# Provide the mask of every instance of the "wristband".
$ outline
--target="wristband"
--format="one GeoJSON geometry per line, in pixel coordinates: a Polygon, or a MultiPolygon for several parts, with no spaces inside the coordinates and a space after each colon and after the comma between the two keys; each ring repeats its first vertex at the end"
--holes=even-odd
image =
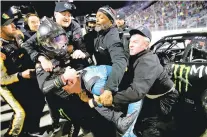
{"type": "Polygon", "coordinates": [[[98,107],[96,106],[101,107],[103,106],[103,105],[97,102],[93,99],[92,100],[92,101],[95,107],[98,107]]]}
{"type": "Polygon", "coordinates": [[[93,101],[93,99],[90,99],[88,102],[89,106],[92,108],[94,108],[95,107],[93,101]]]}
{"type": "Polygon", "coordinates": [[[62,79],[61,76],[58,76],[54,81],[54,85],[58,88],[60,88],[64,86],[65,86],[65,84],[62,79]]]}

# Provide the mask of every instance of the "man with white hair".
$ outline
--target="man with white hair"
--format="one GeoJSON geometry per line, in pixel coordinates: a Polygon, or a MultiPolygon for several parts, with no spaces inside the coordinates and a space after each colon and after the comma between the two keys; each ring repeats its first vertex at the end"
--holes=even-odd
{"type": "MultiPolygon", "coordinates": [[[[130,38],[129,49],[130,55],[128,71],[127,71],[122,80],[120,90],[113,96],[109,94],[102,97],[100,95],[100,102],[105,106],[109,106],[113,104],[114,106],[118,105],[122,105],[131,103],[136,102],[145,98],[145,96],[153,102],[147,109],[147,115],[151,116],[151,112],[155,110],[155,114],[168,115],[172,111],[172,107],[176,104],[178,96],[178,92],[174,87],[174,85],[172,81],[165,70],[162,66],[156,54],[153,54],[149,49],[150,42],[152,38],[151,33],[148,28],[143,26],[136,29],[133,29],[129,32],[131,37],[130,38]],[[151,106],[155,106],[154,108],[151,106]]],[[[129,133],[125,133],[126,137],[127,136],[135,137],[133,131],[134,126],[131,126],[131,132],[128,128],[129,133]]],[[[131,109],[128,109],[128,114],[132,113],[136,110],[132,105],[131,109]]],[[[146,98],[145,101],[146,103],[146,98]]],[[[141,111],[141,106],[140,109],[141,111]]]]}

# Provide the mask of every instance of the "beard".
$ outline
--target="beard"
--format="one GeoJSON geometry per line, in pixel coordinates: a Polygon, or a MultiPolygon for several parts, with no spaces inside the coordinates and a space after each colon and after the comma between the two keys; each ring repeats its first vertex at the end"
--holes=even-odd
{"type": "Polygon", "coordinates": [[[100,32],[101,30],[105,30],[109,28],[110,26],[110,24],[106,24],[102,25],[99,25],[95,27],[95,31],[100,32]]]}
{"type": "Polygon", "coordinates": [[[95,27],[95,31],[99,32],[99,31],[103,30],[103,26],[101,25],[102,26],[97,26],[95,27]]]}

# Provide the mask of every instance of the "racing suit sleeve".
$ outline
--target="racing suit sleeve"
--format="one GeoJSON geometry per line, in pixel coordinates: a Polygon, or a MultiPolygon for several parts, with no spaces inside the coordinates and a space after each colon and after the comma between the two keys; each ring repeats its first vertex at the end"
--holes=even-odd
{"type": "Polygon", "coordinates": [[[35,34],[25,42],[22,44],[22,48],[24,48],[30,56],[31,60],[36,63],[38,60],[38,56],[39,58],[40,54],[37,50],[37,44],[38,46],[37,39],[37,34],[35,34]]]}
{"type": "Polygon", "coordinates": [[[5,134],[6,135],[16,136],[20,134],[22,130],[24,122],[25,116],[25,112],[21,105],[15,98],[12,93],[6,86],[14,83],[19,81],[18,74],[19,73],[17,73],[10,75],[7,74],[7,70],[4,64],[4,61],[1,56],[0,59],[0,67],[1,71],[0,76],[1,77],[0,84],[1,84],[0,89],[0,94],[3,98],[10,106],[14,112],[13,117],[12,115],[11,123],[9,127],[9,128],[5,134]]]}
{"type": "Polygon", "coordinates": [[[0,57],[0,62],[1,74],[0,72],[1,76],[1,81],[0,82],[1,86],[4,86],[12,84],[19,81],[18,74],[19,73],[17,73],[10,75],[7,74],[7,70],[4,64],[4,62],[0,57]]]}
{"type": "Polygon", "coordinates": [[[117,42],[119,43],[114,43],[113,45],[109,46],[108,51],[109,49],[110,56],[112,60],[112,71],[108,78],[108,79],[104,88],[105,90],[116,91],[114,92],[118,91],[118,87],[120,83],[127,68],[127,65],[128,59],[125,53],[124,52],[123,46],[122,46],[121,42],[117,42]]]}
{"type": "Polygon", "coordinates": [[[157,68],[155,62],[152,61],[155,61],[148,58],[149,59],[143,59],[143,57],[137,65],[134,71],[134,76],[133,81],[127,89],[122,91],[116,92],[116,93],[113,98],[113,102],[116,104],[127,104],[139,101],[139,100],[144,98],[145,96],[149,91],[151,87],[155,81],[157,77],[157,68]]]}
{"type": "Polygon", "coordinates": [[[36,65],[36,75],[39,86],[39,87],[45,95],[46,94],[50,92],[54,92],[58,90],[56,89],[60,89],[65,85],[61,78],[61,75],[58,76],[54,78],[51,78],[51,76],[53,72],[48,72],[44,71],[40,64],[36,65]]]}

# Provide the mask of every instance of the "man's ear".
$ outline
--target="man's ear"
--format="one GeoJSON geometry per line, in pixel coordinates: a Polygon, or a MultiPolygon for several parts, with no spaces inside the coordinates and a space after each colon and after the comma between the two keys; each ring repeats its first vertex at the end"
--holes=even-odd
{"type": "Polygon", "coordinates": [[[111,27],[113,25],[111,21],[109,20],[108,19],[109,27],[111,27]]]}
{"type": "Polygon", "coordinates": [[[57,12],[54,12],[54,16],[56,19],[57,13],[57,12]]]}
{"type": "Polygon", "coordinates": [[[146,50],[150,48],[150,43],[146,41],[145,42],[145,48],[146,50]]]}

